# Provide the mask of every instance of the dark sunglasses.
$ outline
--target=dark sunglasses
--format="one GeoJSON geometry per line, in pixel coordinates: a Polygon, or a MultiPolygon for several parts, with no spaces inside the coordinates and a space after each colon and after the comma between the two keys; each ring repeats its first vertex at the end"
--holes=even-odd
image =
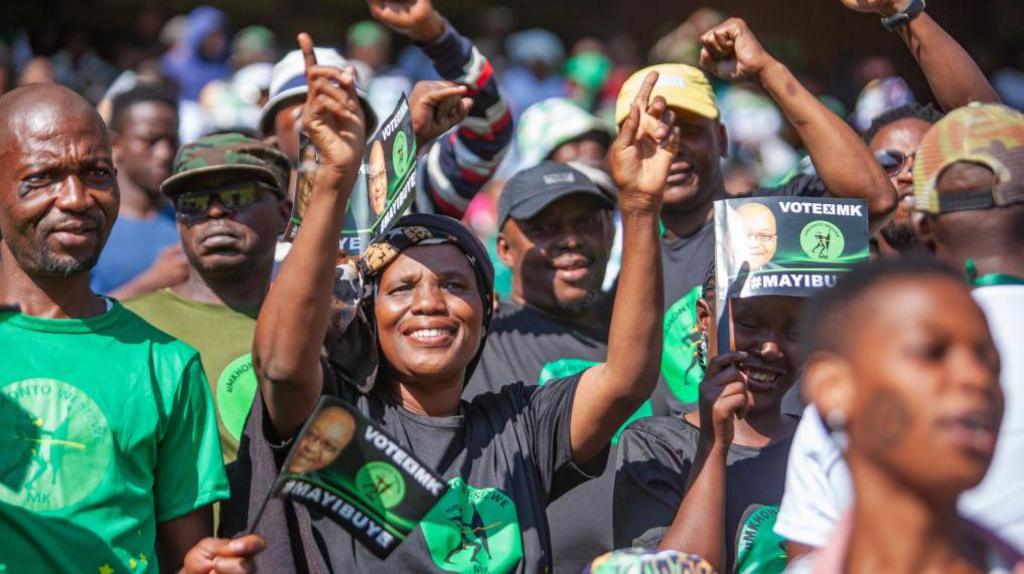
{"type": "Polygon", "coordinates": [[[247,207],[257,201],[260,191],[274,193],[275,189],[266,184],[258,182],[247,182],[218,189],[183,193],[174,198],[174,204],[178,215],[185,216],[195,216],[203,214],[207,211],[212,200],[216,197],[225,208],[234,211],[247,207]]]}
{"type": "Polygon", "coordinates": [[[884,149],[875,153],[875,158],[889,177],[893,177],[900,173],[909,160],[913,158],[916,152],[908,154],[898,150],[884,149]]]}

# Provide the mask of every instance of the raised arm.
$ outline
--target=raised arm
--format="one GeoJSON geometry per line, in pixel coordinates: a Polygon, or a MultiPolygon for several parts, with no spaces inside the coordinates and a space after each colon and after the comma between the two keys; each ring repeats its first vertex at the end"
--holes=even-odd
{"type": "Polygon", "coordinates": [[[465,96],[472,99],[472,105],[465,120],[456,129],[439,140],[428,150],[423,177],[420,182],[435,211],[458,218],[462,217],[470,201],[491,177],[503,158],[512,138],[513,130],[510,112],[498,89],[497,81],[490,63],[469,40],[461,35],[434,9],[430,0],[369,0],[371,14],[379,21],[413,40],[432,61],[441,78],[466,87],[465,96]]]}
{"type": "MultiPolygon", "coordinates": [[[[990,102],[1000,102],[1000,98],[984,74],[966,51],[933,19],[926,13],[922,13],[908,24],[896,30],[919,64],[935,97],[942,109],[948,111],[965,105],[973,101],[990,102]]],[[[910,4],[911,0],[841,0],[844,5],[852,10],[877,14],[881,17],[890,16],[906,9],[910,4]]]]}
{"type": "Polygon", "coordinates": [[[663,306],[663,286],[660,250],[659,216],[664,184],[673,158],[679,145],[679,129],[673,126],[672,114],[661,97],[649,104],[650,94],[659,75],[653,71],[647,77],[608,154],[613,176],[620,191],[619,205],[622,216],[624,251],[610,329],[606,362],[587,370],[580,380],[573,403],[571,421],[571,442],[574,460],[580,464],[587,462],[607,445],[617,428],[651,395],[659,375],[662,344],[661,314],[663,306]],[[644,114],[657,122],[653,130],[641,130],[641,118],[644,114]]]}
{"type": "Polygon", "coordinates": [[[355,70],[317,66],[310,36],[300,33],[299,41],[305,56],[309,89],[302,117],[303,125],[318,149],[319,163],[309,204],[299,233],[261,310],[257,324],[253,349],[253,362],[270,418],[280,434],[289,435],[298,429],[312,410],[321,392],[323,377],[319,356],[329,322],[336,255],[347,202],[358,173],[365,144],[365,123],[363,113],[355,93],[355,70]]]}
{"type": "Polygon", "coordinates": [[[801,138],[822,181],[833,196],[867,200],[872,227],[876,228],[882,225],[896,205],[896,193],[882,169],[856,132],[823,104],[798,81],[788,68],[765,51],[744,21],[732,18],[702,35],[701,65],[725,80],[757,82],[777,104],[801,138]]]}

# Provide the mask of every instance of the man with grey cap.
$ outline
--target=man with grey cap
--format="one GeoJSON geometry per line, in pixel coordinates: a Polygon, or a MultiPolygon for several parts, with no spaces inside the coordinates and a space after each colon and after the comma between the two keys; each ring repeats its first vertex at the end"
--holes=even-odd
{"type": "MultiPolygon", "coordinates": [[[[512,137],[511,116],[499,92],[491,63],[436,10],[429,0],[404,0],[400,2],[369,2],[371,13],[375,19],[409,38],[429,56],[444,82],[419,82],[409,96],[414,128],[420,148],[451,128],[452,124],[438,121],[438,110],[451,103],[462,108],[457,128],[440,139],[426,151],[424,161],[419,162],[418,188],[413,210],[462,217],[470,201],[489,179],[503,158],[512,137]]],[[[292,51],[275,65],[269,99],[263,110],[260,126],[263,136],[284,152],[295,167],[298,157],[298,121],[307,91],[301,51],[292,51]]],[[[315,48],[317,62],[322,65],[344,68],[351,64],[331,48],[315,48]]],[[[364,92],[357,91],[366,119],[367,134],[372,134],[378,122],[364,92]]]]}
{"type": "MultiPolygon", "coordinates": [[[[482,393],[497,392],[512,380],[538,385],[579,372],[606,360],[611,308],[601,288],[614,237],[613,213],[618,198],[594,184],[585,174],[574,167],[546,160],[532,168],[520,171],[507,182],[498,202],[498,256],[512,271],[512,303],[504,303],[492,325],[478,366],[463,396],[468,400],[482,393]]],[[[579,572],[588,561],[612,548],[612,472],[605,472],[600,478],[586,482],[556,500],[546,509],[551,532],[555,572],[579,572]]],[[[649,412],[649,404],[640,410],[649,412]]]]}
{"type": "Polygon", "coordinates": [[[225,463],[234,462],[244,422],[257,388],[251,361],[251,349],[256,320],[270,283],[276,239],[288,218],[287,188],[289,165],[284,155],[274,147],[243,135],[230,133],[204,137],[181,148],[175,160],[172,174],[160,188],[175,206],[177,227],[190,269],[187,281],[124,302],[125,306],[155,326],[198,349],[217,412],[220,441],[225,463]]]}

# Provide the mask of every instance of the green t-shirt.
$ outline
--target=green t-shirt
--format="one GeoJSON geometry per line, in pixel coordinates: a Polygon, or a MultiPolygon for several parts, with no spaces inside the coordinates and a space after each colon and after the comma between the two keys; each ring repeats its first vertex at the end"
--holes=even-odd
{"type": "Polygon", "coordinates": [[[229,496],[216,433],[212,404],[197,353],[192,348],[160,332],[115,302],[107,313],[87,319],[48,319],[7,312],[0,316],[0,477],[0,572],[88,572],[106,574],[129,572],[157,572],[156,526],[229,496]]]}
{"type": "Polygon", "coordinates": [[[125,306],[159,329],[185,342],[199,351],[202,363],[216,406],[221,446],[225,463],[233,462],[236,458],[240,437],[257,388],[257,382],[251,360],[252,343],[259,309],[237,310],[224,305],[196,302],[179,297],[168,288],[123,302],[125,306]]]}

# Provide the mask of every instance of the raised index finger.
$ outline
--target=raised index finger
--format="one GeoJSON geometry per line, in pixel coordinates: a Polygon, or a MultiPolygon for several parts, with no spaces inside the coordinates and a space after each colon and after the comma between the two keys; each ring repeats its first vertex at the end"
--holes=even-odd
{"type": "Polygon", "coordinates": [[[308,34],[303,32],[298,35],[297,38],[300,48],[302,52],[305,66],[305,69],[307,76],[311,68],[317,65],[317,61],[314,49],[314,45],[312,39],[308,34]]]}
{"type": "Polygon", "coordinates": [[[639,106],[641,110],[647,109],[651,93],[659,77],[659,73],[655,71],[650,71],[644,79],[639,91],[636,97],[635,101],[639,106]]]}

